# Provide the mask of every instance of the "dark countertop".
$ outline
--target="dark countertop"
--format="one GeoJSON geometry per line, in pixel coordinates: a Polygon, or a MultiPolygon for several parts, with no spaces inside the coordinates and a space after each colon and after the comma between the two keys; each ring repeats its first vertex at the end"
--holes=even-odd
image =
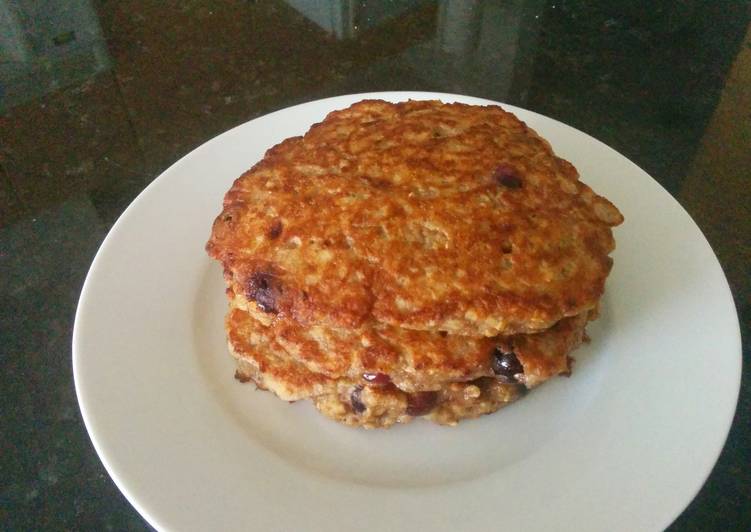
{"type": "Polygon", "coordinates": [[[481,96],[531,109],[577,127],[617,149],[651,174],[689,211],[710,241],[728,277],[741,318],[745,364],[740,400],[727,444],[704,488],[669,530],[751,530],[751,395],[748,358],[751,315],[751,40],[749,3],[733,1],[628,2],[562,0],[357,2],[344,0],[314,3],[297,0],[185,2],[63,0],[47,2],[0,2],[0,315],[3,418],[1,462],[0,520],[3,529],[143,529],[148,527],[110,480],[94,451],[81,420],[72,380],[71,340],[74,312],[86,271],[109,227],[134,197],[167,166],[214,135],[260,115],[296,103],[339,94],[401,89],[432,90],[481,96]]]}

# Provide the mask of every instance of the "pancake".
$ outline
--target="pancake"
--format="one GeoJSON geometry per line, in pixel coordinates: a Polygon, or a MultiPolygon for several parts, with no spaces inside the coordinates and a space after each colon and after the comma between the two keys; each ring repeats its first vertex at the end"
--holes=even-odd
{"type": "Polygon", "coordinates": [[[323,414],[341,423],[369,428],[385,427],[422,417],[445,426],[496,411],[554,376],[571,374],[572,352],[584,341],[587,321],[594,319],[612,263],[613,228],[624,220],[615,206],[580,182],[574,166],[554,154],[549,144],[520,120],[496,106],[474,106],[428,101],[393,103],[370,100],[330,114],[301,137],[289,138],[268,151],[263,159],[234,182],[213,225],[206,251],[223,265],[230,309],[225,322],[229,348],[237,363],[236,377],[289,401],[308,400],[323,414]]]}
{"type": "Polygon", "coordinates": [[[225,321],[229,350],[236,360],[237,364],[236,378],[242,382],[252,381],[261,389],[271,391],[281,399],[289,401],[295,401],[327,393],[334,393],[336,389],[336,381],[323,375],[312,372],[303,365],[290,358],[284,349],[265,333],[263,328],[245,312],[238,309],[231,309],[227,315],[225,321]]]}
{"type": "Polygon", "coordinates": [[[243,310],[264,326],[254,329],[253,334],[263,337],[264,342],[273,342],[286,351],[288,355],[312,371],[334,379],[345,378],[356,381],[369,378],[386,378],[402,390],[409,392],[438,390],[448,382],[460,382],[499,374],[498,357],[518,361],[522,369],[512,380],[531,388],[556,375],[570,372],[569,354],[581,343],[588,318],[586,314],[564,319],[548,330],[532,334],[520,334],[496,338],[462,336],[406,329],[372,321],[351,329],[334,329],[315,325],[306,327],[283,315],[275,315],[272,320],[252,302],[236,294],[232,300],[234,306],[243,310]]]}
{"type": "MultiPolygon", "coordinates": [[[[535,386],[552,375],[543,378],[541,372],[524,374],[528,367],[532,370],[546,365],[541,362],[545,357],[551,360],[550,367],[558,366],[561,374],[569,370],[570,353],[578,344],[574,337],[581,338],[585,318],[566,319],[548,331],[531,335],[520,335],[496,340],[499,347],[490,353],[485,353],[483,376],[474,373],[463,381],[433,381],[428,389],[406,388],[399,375],[405,373],[401,365],[394,365],[395,373],[347,373],[336,378],[315,372],[290,354],[276,339],[276,327],[265,325],[237,306],[233,306],[227,315],[226,324],[229,347],[237,363],[236,378],[242,382],[253,381],[259,388],[270,391],[282,399],[292,401],[311,398],[317,409],[330,418],[351,425],[369,428],[384,427],[422,417],[443,425],[454,425],[460,420],[492,413],[522,396],[527,388],[535,386]],[[510,347],[517,349],[519,354],[514,360],[528,364],[514,370],[514,363],[503,365],[512,352],[502,350],[510,347]]],[[[459,340],[469,339],[458,335],[459,340]]]]}
{"type": "Polygon", "coordinates": [[[361,426],[367,428],[385,428],[397,423],[406,423],[420,417],[442,425],[455,425],[461,420],[474,418],[495,412],[520,398],[524,395],[524,388],[519,385],[504,383],[492,378],[482,378],[466,383],[451,383],[437,391],[412,394],[405,393],[392,386],[382,388],[353,386],[343,382],[337,393],[318,396],[313,399],[313,403],[318,410],[331,419],[352,426],[361,426]]]}
{"type": "Polygon", "coordinates": [[[226,326],[230,351],[237,362],[236,379],[242,382],[254,382],[258,388],[272,392],[282,399],[289,401],[311,398],[314,405],[321,413],[335,420],[349,425],[370,428],[380,428],[411,421],[417,417],[422,417],[443,425],[453,425],[462,420],[494,412],[523,395],[525,389],[521,384],[503,382],[495,378],[482,378],[460,383],[446,383],[435,391],[408,393],[389,382],[364,384],[365,381],[353,381],[346,378],[334,380],[313,372],[293,359],[277,344],[260,333],[265,327],[239,308],[232,308],[227,316],[226,326]]]}
{"type": "Polygon", "coordinates": [[[566,317],[581,315],[596,307],[612,264],[609,254],[614,247],[611,227],[623,221],[617,208],[579,181],[575,167],[554,154],[548,143],[517,118],[496,106],[474,106],[427,101],[402,102],[364,101],[330,114],[301,137],[289,138],[267,152],[265,158],[235,181],[213,226],[206,250],[223,264],[232,283],[240,288],[243,295],[269,314],[284,314],[302,325],[347,329],[374,322],[421,331],[443,331],[453,335],[494,336],[545,330],[566,317]]]}

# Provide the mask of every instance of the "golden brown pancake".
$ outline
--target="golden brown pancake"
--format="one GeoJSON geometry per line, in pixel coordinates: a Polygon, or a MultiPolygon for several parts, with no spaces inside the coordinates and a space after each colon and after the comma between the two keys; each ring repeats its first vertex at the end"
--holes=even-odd
{"type": "Polygon", "coordinates": [[[295,360],[265,333],[266,327],[238,308],[232,308],[226,319],[229,348],[237,363],[236,378],[242,382],[252,381],[260,388],[274,393],[283,400],[292,401],[310,398],[317,409],[327,416],[343,423],[370,428],[387,427],[397,423],[406,423],[420,416],[445,425],[452,425],[463,419],[476,417],[493,412],[522,396],[525,388],[522,384],[502,381],[492,377],[477,378],[467,382],[447,382],[435,390],[422,392],[406,392],[387,380],[371,382],[361,378],[353,380],[348,378],[333,379],[313,372],[295,360]]]}
{"type": "Polygon", "coordinates": [[[442,330],[452,334],[492,336],[542,330],[564,318],[592,310],[601,296],[612,262],[608,254],[615,248],[611,228],[623,220],[616,207],[579,181],[574,166],[554,155],[549,145],[515,116],[496,106],[474,106],[427,101],[402,102],[364,101],[331,114],[302,137],[291,138],[269,150],[263,160],[237,179],[225,198],[223,211],[216,219],[207,249],[212,256],[222,262],[245,296],[270,313],[286,313],[300,323],[352,328],[371,320],[417,330],[442,330]]]}
{"type": "MultiPolygon", "coordinates": [[[[480,371],[472,370],[471,375],[461,379],[429,380],[429,386],[419,387],[424,381],[418,377],[416,383],[404,378],[406,361],[396,358],[394,364],[378,366],[379,371],[363,372],[361,366],[337,376],[324,375],[310,369],[299,356],[294,356],[277,341],[279,331],[273,323],[268,327],[239,307],[233,306],[225,320],[229,347],[238,364],[236,376],[241,381],[252,380],[259,387],[289,401],[311,398],[318,409],[329,417],[348,424],[372,428],[407,422],[420,415],[442,424],[454,424],[460,420],[493,412],[521,396],[526,388],[534,386],[559,373],[568,373],[570,366],[570,352],[580,344],[586,318],[568,318],[545,332],[495,339],[496,347],[483,352],[483,360],[477,363],[480,371]],[[505,371],[504,361],[511,363],[512,372],[505,371]]],[[[432,335],[444,340],[448,338],[436,333],[420,331],[408,331],[415,334],[432,335]]],[[[335,356],[346,358],[347,352],[338,351],[335,356]]],[[[453,344],[448,342],[443,349],[448,352],[453,344]]],[[[422,368],[411,368],[417,375],[422,368]]],[[[427,371],[436,379],[436,371],[427,371]]],[[[469,337],[454,337],[463,341],[469,337]]]]}
{"type": "Polygon", "coordinates": [[[568,373],[570,368],[568,355],[581,343],[587,321],[587,314],[564,319],[550,329],[538,333],[493,337],[471,337],[405,329],[377,322],[367,322],[356,328],[346,329],[335,329],[318,325],[304,326],[283,315],[276,315],[272,318],[258,308],[256,304],[236,295],[232,301],[234,306],[243,310],[264,326],[255,328],[253,335],[262,336],[265,343],[274,343],[295,360],[313,372],[335,379],[344,378],[365,383],[376,375],[385,376],[404,392],[438,390],[448,382],[462,382],[482,377],[498,375],[497,359],[505,354],[508,359],[512,355],[523,368],[514,379],[530,388],[556,375],[568,373]]]}
{"type": "Polygon", "coordinates": [[[252,382],[288,401],[308,399],[326,416],[352,426],[385,427],[421,416],[444,425],[496,411],[552,377],[571,373],[571,354],[585,338],[585,323],[594,318],[612,262],[612,227],[623,222],[619,210],[580,181],[574,166],[554,154],[549,144],[516,117],[497,106],[475,106],[427,101],[392,103],[371,100],[332,113],[301,137],[290,138],[269,150],[261,161],[237,179],[225,196],[223,210],[214,223],[206,251],[223,265],[230,308],[226,323],[229,348],[237,362],[237,379],[252,382]]]}

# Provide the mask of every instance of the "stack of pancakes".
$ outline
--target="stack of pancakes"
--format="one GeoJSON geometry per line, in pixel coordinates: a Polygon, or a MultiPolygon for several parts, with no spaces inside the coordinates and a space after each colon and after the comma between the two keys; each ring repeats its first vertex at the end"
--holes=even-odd
{"type": "Polygon", "coordinates": [[[392,103],[369,100],[332,113],[302,136],[288,139],[266,152],[265,158],[235,181],[215,222],[206,250],[223,264],[230,306],[226,326],[230,350],[237,362],[236,376],[289,401],[308,399],[325,415],[350,425],[384,427],[421,416],[444,425],[495,411],[551,377],[571,373],[571,352],[583,341],[586,322],[594,317],[612,262],[608,254],[615,248],[611,228],[623,221],[618,209],[581,182],[573,165],[555,156],[549,144],[514,116],[497,106],[475,106],[427,101],[392,103]]]}

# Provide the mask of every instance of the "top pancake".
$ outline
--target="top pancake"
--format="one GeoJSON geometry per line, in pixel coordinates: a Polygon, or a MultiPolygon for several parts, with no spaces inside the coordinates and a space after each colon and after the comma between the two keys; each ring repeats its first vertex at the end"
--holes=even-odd
{"type": "Polygon", "coordinates": [[[355,328],[369,319],[417,330],[443,330],[456,335],[487,336],[544,330],[563,318],[595,308],[612,264],[608,254],[615,248],[611,228],[623,220],[615,206],[580,182],[574,166],[554,155],[548,143],[515,117],[496,106],[474,106],[417,100],[395,104],[379,101],[362,101],[345,110],[333,112],[301,137],[290,138],[269,150],[263,160],[237,179],[225,198],[223,211],[215,221],[207,251],[224,264],[230,283],[243,287],[244,295],[269,313],[284,313],[301,323],[355,328]]]}

